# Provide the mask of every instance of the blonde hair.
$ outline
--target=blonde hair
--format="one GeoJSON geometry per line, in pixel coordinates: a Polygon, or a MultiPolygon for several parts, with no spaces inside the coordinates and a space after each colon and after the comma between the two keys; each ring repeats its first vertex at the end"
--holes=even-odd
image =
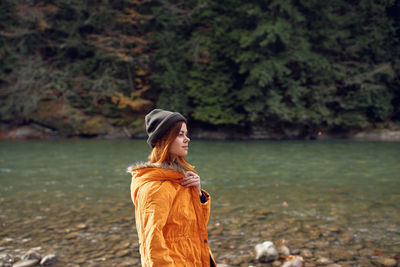
{"type": "MultiPolygon", "coordinates": [[[[149,161],[152,163],[167,163],[169,164],[173,162],[172,158],[169,152],[169,149],[172,143],[176,138],[179,134],[181,127],[184,122],[181,121],[174,124],[162,138],[158,140],[149,157],[149,161]]],[[[177,157],[174,161],[186,170],[194,171],[194,167],[186,161],[185,157],[177,157]]]]}

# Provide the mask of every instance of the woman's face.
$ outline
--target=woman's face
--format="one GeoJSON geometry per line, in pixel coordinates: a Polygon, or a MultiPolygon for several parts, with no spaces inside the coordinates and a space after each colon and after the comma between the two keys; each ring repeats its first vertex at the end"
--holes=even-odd
{"type": "Polygon", "coordinates": [[[169,148],[169,152],[173,159],[180,157],[186,156],[188,152],[188,144],[190,140],[187,136],[188,133],[186,123],[182,123],[182,125],[178,135],[172,143],[169,148]]]}

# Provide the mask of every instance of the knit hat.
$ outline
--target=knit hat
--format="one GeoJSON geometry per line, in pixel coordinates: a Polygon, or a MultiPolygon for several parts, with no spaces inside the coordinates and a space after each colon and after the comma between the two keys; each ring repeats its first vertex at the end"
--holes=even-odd
{"type": "Polygon", "coordinates": [[[178,112],[173,112],[160,109],[155,109],[148,113],[145,117],[146,131],[148,135],[147,143],[153,148],[154,148],[158,140],[163,137],[164,134],[177,122],[182,121],[187,122],[186,118],[178,112]]]}

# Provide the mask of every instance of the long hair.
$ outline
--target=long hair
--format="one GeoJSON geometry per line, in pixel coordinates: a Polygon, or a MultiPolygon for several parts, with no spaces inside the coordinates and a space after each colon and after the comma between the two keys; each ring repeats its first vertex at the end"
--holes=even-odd
{"type": "MultiPolygon", "coordinates": [[[[149,161],[152,163],[172,163],[173,161],[171,156],[169,152],[169,149],[172,143],[176,138],[178,136],[183,123],[183,120],[174,124],[164,135],[160,140],[158,140],[149,157],[149,161]]],[[[177,157],[174,161],[182,167],[187,170],[194,171],[194,167],[188,163],[184,157],[177,157]]]]}

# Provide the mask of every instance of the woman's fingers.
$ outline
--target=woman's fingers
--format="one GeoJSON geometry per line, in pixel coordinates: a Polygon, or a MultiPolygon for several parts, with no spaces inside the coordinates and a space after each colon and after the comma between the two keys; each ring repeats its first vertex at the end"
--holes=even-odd
{"type": "Polygon", "coordinates": [[[196,186],[200,184],[200,179],[197,175],[197,177],[192,176],[190,177],[186,177],[182,179],[181,185],[186,187],[191,186],[196,186]]]}

